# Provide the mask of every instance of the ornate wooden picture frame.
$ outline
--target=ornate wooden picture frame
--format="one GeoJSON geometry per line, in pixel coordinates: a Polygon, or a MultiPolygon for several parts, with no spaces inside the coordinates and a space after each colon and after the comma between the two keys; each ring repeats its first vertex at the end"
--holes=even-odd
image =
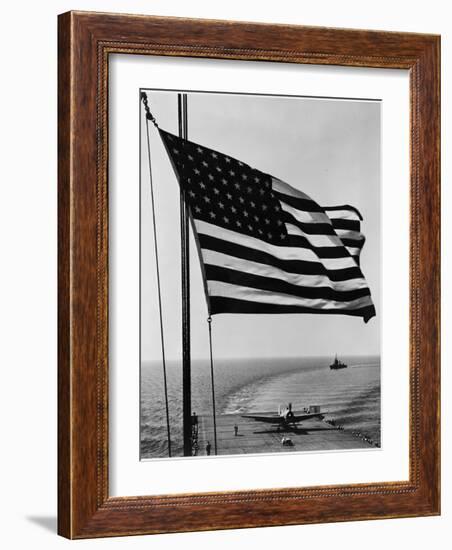
{"type": "Polygon", "coordinates": [[[431,515],[440,514],[440,211],[440,37],[431,35],[277,25],[81,12],[70,12],[59,16],[58,191],[59,224],[58,263],[59,314],[58,319],[58,452],[58,532],[67,538],[80,538],[343,521],[431,515]],[[108,468],[109,461],[108,252],[109,223],[108,208],[108,107],[109,55],[172,56],[409,70],[410,84],[410,366],[409,481],[205,493],[109,497],[108,468]]]}

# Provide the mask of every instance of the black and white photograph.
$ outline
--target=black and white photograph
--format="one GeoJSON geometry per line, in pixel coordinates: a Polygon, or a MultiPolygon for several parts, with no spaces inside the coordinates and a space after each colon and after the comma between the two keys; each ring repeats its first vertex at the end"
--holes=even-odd
{"type": "Polygon", "coordinates": [[[381,274],[381,100],[373,98],[344,98],[264,95],[141,88],[138,93],[140,130],[140,460],[241,455],[363,450],[378,451],[381,447],[381,374],[380,370],[381,274]]]}
{"type": "Polygon", "coordinates": [[[302,546],[314,550],[448,549],[452,538],[451,400],[452,322],[452,185],[441,185],[441,175],[452,175],[450,85],[452,81],[452,19],[448,2],[345,1],[295,2],[93,0],[30,2],[3,3],[1,104],[2,174],[1,366],[2,471],[2,547],[6,550],[122,550],[280,550],[302,546]]]}

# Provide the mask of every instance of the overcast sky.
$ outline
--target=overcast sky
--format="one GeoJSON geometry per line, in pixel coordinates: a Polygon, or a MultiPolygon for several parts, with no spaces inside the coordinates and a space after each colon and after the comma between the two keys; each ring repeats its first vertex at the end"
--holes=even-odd
{"type": "MultiPolygon", "coordinates": [[[[380,236],[380,103],[375,101],[342,100],[226,94],[188,93],[188,138],[241,160],[253,167],[273,175],[308,194],[321,205],[351,204],[359,209],[364,219],[361,228],[367,239],[361,255],[361,267],[370,288],[378,314],[366,324],[359,318],[340,315],[218,315],[213,318],[214,353],[216,357],[287,357],[313,355],[380,354],[380,273],[381,269],[380,236]]],[[[152,126],[150,130],[153,181],[155,193],[166,351],[168,359],[181,359],[181,334],[179,188],[167,155],[156,130],[152,126]]],[[[141,142],[141,331],[142,360],[161,359],[156,279],[145,128],[143,116],[141,142]]],[[[192,239],[191,244],[191,311],[192,357],[208,358],[207,311],[197,253],[192,239]]],[[[177,134],[177,92],[148,91],[149,105],[161,128],[177,134]]]]}

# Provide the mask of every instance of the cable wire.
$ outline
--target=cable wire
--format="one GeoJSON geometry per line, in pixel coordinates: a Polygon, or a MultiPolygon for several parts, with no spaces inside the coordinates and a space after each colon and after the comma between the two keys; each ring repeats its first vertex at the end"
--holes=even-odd
{"type": "Polygon", "coordinates": [[[149,120],[157,127],[155,120],[152,116],[150,118],[146,94],[143,92],[141,97],[143,101],[146,112],[146,126],[147,144],[149,169],[151,204],[153,223],[154,241],[154,245],[156,260],[156,268],[158,295],[159,314],[160,324],[160,330],[162,354],[162,359],[164,386],[166,417],[168,445],[168,452],[170,458],[171,456],[171,443],[170,428],[169,407],[167,382],[166,359],[165,351],[164,332],[162,307],[161,290],[160,275],[159,262],[158,243],[155,210],[154,190],[153,185],[151,155],[149,129],[149,120]]]}

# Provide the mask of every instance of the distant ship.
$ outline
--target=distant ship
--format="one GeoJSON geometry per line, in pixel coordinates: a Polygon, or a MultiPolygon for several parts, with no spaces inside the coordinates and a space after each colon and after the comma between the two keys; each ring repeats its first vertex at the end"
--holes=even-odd
{"type": "Polygon", "coordinates": [[[336,354],[334,362],[330,365],[330,369],[334,370],[343,369],[348,367],[348,365],[343,362],[339,360],[338,359],[336,354]]]}

